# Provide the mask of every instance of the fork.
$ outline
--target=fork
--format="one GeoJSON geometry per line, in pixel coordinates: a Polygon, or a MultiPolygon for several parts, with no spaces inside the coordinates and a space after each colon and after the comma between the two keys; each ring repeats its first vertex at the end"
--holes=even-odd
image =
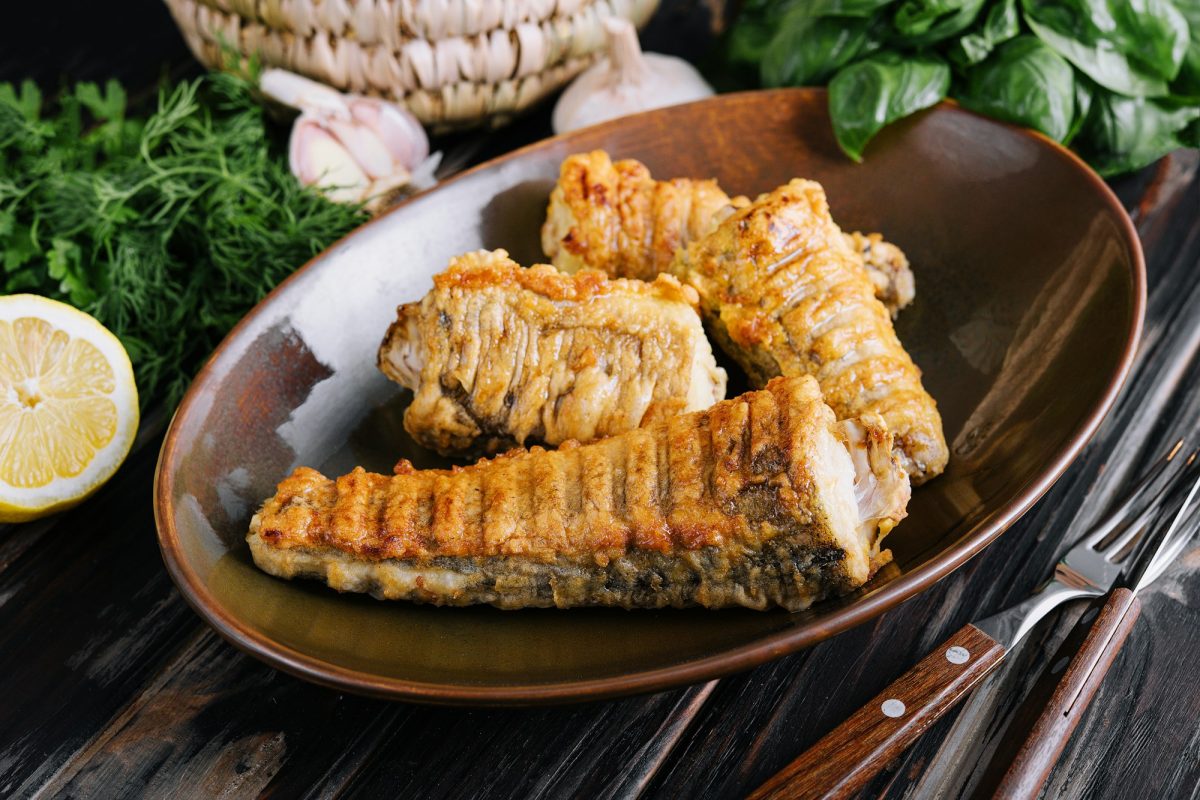
{"type": "MultiPolygon", "coordinates": [[[[1137,616],[1136,589],[1157,577],[1181,551],[1195,526],[1184,524],[1200,486],[1200,461],[1194,453],[1186,459],[1178,456],[1183,444],[1179,442],[1060,559],[1052,578],[1026,600],[998,614],[964,626],[890,686],[751,794],[749,800],[797,800],[801,798],[842,798],[852,796],[990,673],[1048,613],[1070,600],[1109,596],[1099,617],[1093,654],[1115,653],[1137,616]],[[1133,584],[1112,589],[1128,566],[1133,571],[1133,584]]],[[[1031,775],[1035,764],[1043,779],[1080,716],[1077,712],[1060,740],[1048,748],[1022,748],[1031,775]]],[[[1099,682],[1094,670],[1090,672],[1090,693],[1099,682]]],[[[1085,705],[1091,693],[1076,695],[1075,702],[1085,705]]]]}

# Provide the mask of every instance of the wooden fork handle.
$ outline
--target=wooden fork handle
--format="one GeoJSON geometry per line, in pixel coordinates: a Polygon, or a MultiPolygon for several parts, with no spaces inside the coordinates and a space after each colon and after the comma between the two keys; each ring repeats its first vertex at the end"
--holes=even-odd
{"type": "Polygon", "coordinates": [[[984,677],[1002,660],[1005,650],[1002,645],[969,623],[803,754],[751,794],[750,800],[808,800],[816,798],[845,798],[855,794],[890,761],[901,753],[984,677]]]}
{"type": "Polygon", "coordinates": [[[1057,685],[1036,720],[1028,728],[1028,736],[998,785],[994,797],[1003,799],[1036,798],[1074,730],[1131,630],[1140,612],[1140,603],[1130,589],[1120,588],[1092,603],[1055,654],[1042,680],[1057,681],[1057,685]]]}

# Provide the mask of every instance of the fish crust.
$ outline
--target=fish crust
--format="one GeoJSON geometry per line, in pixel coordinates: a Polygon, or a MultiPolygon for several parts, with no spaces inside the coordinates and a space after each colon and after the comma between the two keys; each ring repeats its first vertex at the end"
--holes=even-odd
{"type": "Polygon", "coordinates": [[[726,372],[718,366],[698,315],[696,291],[665,274],[650,282],[615,280],[596,270],[567,275],[546,264],[523,269],[504,250],[472,252],[454,259],[448,270],[434,277],[434,288],[421,302],[402,305],[381,346],[377,362],[385,375],[414,390],[414,399],[405,412],[404,425],[416,441],[445,455],[484,455],[535,442],[556,445],[571,439],[586,442],[634,429],[657,415],[702,410],[725,397],[726,372]]]}
{"type": "Polygon", "coordinates": [[[568,444],[556,451],[517,451],[464,468],[419,471],[402,461],[392,477],[357,470],[333,480],[303,466],[282,482],[253,520],[248,538],[256,564],[280,577],[315,577],[342,591],[369,591],[379,597],[453,605],[488,603],[501,607],[608,605],[627,607],[690,606],[801,609],[820,599],[860,587],[889,556],[879,550],[880,536],[904,516],[908,495],[907,477],[892,455],[890,437],[877,419],[860,421],[865,434],[851,443],[822,399],[815,381],[808,377],[775,379],[765,388],[700,412],[656,420],[649,426],[588,445],[568,444]],[[865,471],[857,473],[851,447],[866,448],[865,471]],[[872,510],[860,513],[860,496],[872,510]]]}
{"type": "Polygon", "coordinates": [[[873,285],[831,217],[823,188],[814,181],[794,180],[731,215],[712,232],[677,255],[671,271],[699,291],[702,309],[717,342],[740,363],[757,386],[778,375],[811,375],[817,379],[824,397],[841,420],[879,413],[895,437],[896,448],[914,483],[921,483],[943,472],[949,455],[935,401],[922,386],[921,373],[896,336],[889,313],[875,295],[873,285]]]}
{"type": "MultiPolygon", "coordinates": [[[[551,195],[541,235],[543,250],[557,268],[571,273],[586,269],[601,270],[615,277],[630,277],[648,281],[668,270],[678,251],[711,232],[727,215],[751,202],[745,196],[729,197],[714,180],[682,178],[655,180],[646,166],[632,158],[613,162],[606,152],[599,150],[570,156],[561,164],[560,175],[551,195]]],[[[880,233],[846,233],[846,243],[865,268],[880,300],[885,303],[893,317],[915,298],[915,281],[906,256],[899,247],[884,240],[880,233]]]]}

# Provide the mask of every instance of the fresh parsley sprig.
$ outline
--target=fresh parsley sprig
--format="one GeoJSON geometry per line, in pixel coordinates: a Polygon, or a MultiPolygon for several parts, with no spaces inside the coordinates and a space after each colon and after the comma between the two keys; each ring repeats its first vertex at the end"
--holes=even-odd
{"type": "Polygon", "coordinates": [[[34,84],[0,85],[0,258],[4,293],[33,292],[64,300],[92,314],[119,336],[131,356],[144,405],[162,400],[174,406],[199,365],[238,319],[280,280],[367,218],[361,210],[332,203],[299,185],[288,169],[284,148],[269,125],[247,79],[229,74],[215,74],[161,89],[155,109],[145,119],[128,114],[126,93],[118,83],[82,83],[58,97],[50,114],[34,84]]]}

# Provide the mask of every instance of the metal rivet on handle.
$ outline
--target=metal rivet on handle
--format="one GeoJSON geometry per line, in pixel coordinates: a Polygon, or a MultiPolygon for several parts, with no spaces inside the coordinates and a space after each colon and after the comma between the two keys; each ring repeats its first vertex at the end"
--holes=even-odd
{"type": "Polygon", "coordinates": [[[889,717],[893,718],[897,718],[903,715],[906,710],[905,704],[899,699],[891,698],[884,701],[881,707],[884,714],[889,717]]]}
{"type": "Polygon", "coordinates": [[[959,646],[951,646],[946,652],[945,657],[950,663],[958,665],[966,663],[970,656],[969,652],[966,648],[959,646]]]}

